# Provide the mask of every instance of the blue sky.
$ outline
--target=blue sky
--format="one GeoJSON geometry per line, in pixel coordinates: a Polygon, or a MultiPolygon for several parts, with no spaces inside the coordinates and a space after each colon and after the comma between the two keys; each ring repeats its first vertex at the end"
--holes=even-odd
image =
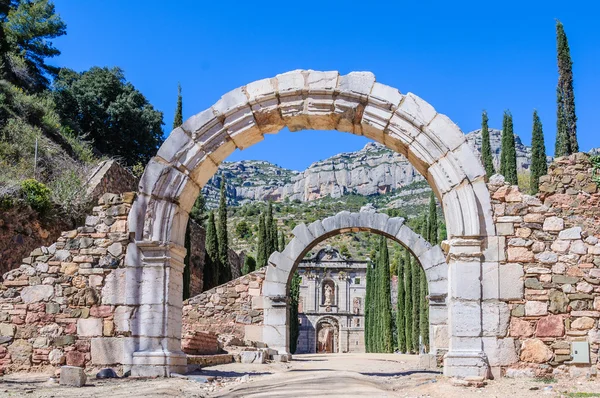
{"type": "MultiPolygon", "coordinates": [[[[482,109],[488,110],[491,127],[500,128],[504,109],[511,109],[516,131],[526,144],[530,143],[533,110],[537,109],[543,122],[548,154],[553,153],[555,130],[555,90],[557,77],[555,31],[555,18],[564,22],[574,63],[574,77],[580,148],[584,150],[600,146],[597,139],[600,83],[600,26],[597,22],[600,5],[593,1],[421,1],[417,2],[361,1],[255,1],[251,2],[123,0],[84,1],[55,0],[56,8],[67,24],[67,35],[54,41],[63,54],[50,63],[83,71],[95,65],[122,67],[126,76],[165,116],[165,133],[170,132],[176,100],[177,82],[183,85],[184,119],[209,107],[228,91],[252,81],[295,69],[338,70],[342,73],[366,70],[374,73],[378,81],[418,95],[446,114],[466,132],[479,128],[482,109]]],[[[341,152],[360,149],[368,141],[342,132],[310,132],[272,134],[261,143],[244,151],[237,151],[227,160],[262,159],[293,169],[303,169],[313,162],[341,152]]]]}

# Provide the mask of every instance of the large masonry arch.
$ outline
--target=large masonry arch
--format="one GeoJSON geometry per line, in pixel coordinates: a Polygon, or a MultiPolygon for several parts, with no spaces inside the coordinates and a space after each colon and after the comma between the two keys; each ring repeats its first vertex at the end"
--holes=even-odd
{"type": "Polygon", "coordinates": [[[447,321],[448,313],[446,303],[448,292],[448,268],[445,257],[439,245],[433,246],[421,236],[405,225],[403,218],[391,218],[385,214],[372,211],[363,211],[356,213],[342,211],[336,215],[322,220],[317,220],[309,225],[299,224],[293,230],[294,237],[282,252],[275,252],[270,256],[265,279],[262,286],[262,305],[264,309],[263,342],[282,353],[289,353],[289,305],[286,299],[289,295],[290,283],[299,263],[314,246],[331,237],[344,233],[364,231],[384,236],[406,247],[418,260],[425,272],[429,290],[430,328],[431,343],[430,352],[436,354],[442,350],[447,350],[448,332],[447,321]]]}
{"type": "Polygon", "coordinates": [[[449,376],[486,376],[498,355],[497,337],[486,324],[499,322],[498,307],[502,289],[498,268],[499,248],[492,216],[489,192],[485,183],[484,170],[468,145],[464,135],[457,126],[413,93],[403,94],[396,89],[376,82],[373,73],[358,72],[342,75],[338,73],[297,70],[254,82],[229,92],[210,108],[190,118],[180,127],[174,130],[147,166],[139,185],[139,191],[128,220],[131,242],[127,250],[126,303],[137,308],[132,323],[133,351],[133,374],[165,375],[183,370],[187,359],[180,350],[183,260],[185,256],[184,237],[189,212],[201,188],[216,171],[219,164],[237,148],[244,149],[261,141],[264,134],[276,133],[286,126],[292,131],[307,129],[336,130],[366,136],[404,155],[428,181],[443,206],[449,238],[444,244],[448,267],[448,306],[449,350],[445,357],[445,374],[449,376]]]}

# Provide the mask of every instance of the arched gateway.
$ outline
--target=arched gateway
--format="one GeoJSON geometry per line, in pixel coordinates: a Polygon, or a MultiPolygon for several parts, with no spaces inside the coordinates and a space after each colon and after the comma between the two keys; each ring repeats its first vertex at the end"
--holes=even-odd
{"type": "Polygon", "coordinates": [[[427,180],[443,205],[448,234],[445,245],[448,267],[448,301],[449,351],[445,357],[445,374],[449,376],[488,375],[488,359],[498,355],[495,335],[486,334],[486,323],[498,321],[496,307],[502,288],[482,288],[482,277],[499,280],[498,261],[499,251],[491,211],[490,196],[484,180],[484,170],[468,145],[464,135],[456,125],[414,94],[403,94],[391,87],[376,82],[373,73],[355,72],[348,74],[299,70],[254,82],[229,92],[210,108],[190,118],[180,127],[174,130],[147,166],[139,185],[139,192],[128,220],[132,238],[127,251],[127,303],[137,311],[132,324],[134,374],[168,375],[170,371],[182,371],[187,359],[180,349],[184,236],[189,212],[201,188],[215,172],[219,164],[237,148],[244,149],[261,141],[264,134],[275,133],[287,126],[292,131],[307,129],[338,130],[368,137],[404,155],[427,180]]]}
{"type": "Polygon", "coordinates": [[[392,218],[385,214],[372,211],[363,211],[356,213],[343,211],[334,216],[313,222],[308,226],[301,224],[297,225],[292,232],[294,237],[282,252],[275,252],[270,256],[265,279],[262,286],[262,308],[264,308],[264,323],[262,329],[262,342],[282,353],[289,353],[289,308],[287,301],[292,277],[300,262],[315,245],[327,239],[340,234],[363,231],[385,236],[406,247],[416,258],[424,270],[428,286],[431,343],[430,352],[437,354],[441,350],[447,350],[448,334],[447,320],[448,314],[446,303],[448,292],[448,267],[440,245],[432,246],[421,236],[417,234],[404,224],[405,219],[397,217],[392,218]]]}

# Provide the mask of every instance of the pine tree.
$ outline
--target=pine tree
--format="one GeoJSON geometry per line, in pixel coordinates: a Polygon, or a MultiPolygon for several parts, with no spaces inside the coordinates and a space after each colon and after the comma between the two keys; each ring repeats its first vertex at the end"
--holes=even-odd
{"type": "Polygon", "coordinates": [[[221,182],[219,207],[218,240],[218,246],[219,264],[221,268],[219,272],[219,285],[228,282],[232,279],[232,274],[228,254],[229,250],[228,243],[227,220],[227,208],[226,201],[225,182],[224,177],[221,182]]]}
{"type": "Polygon", "coordinates": [[[557,131],[555,157],[568,155],[578,152],[579,148],[577,138],[577,119],[575,109],[575,99],[573,85],[572,60],[570,54],[570,50],[563,24],[558,20],[556,26],[557,48],[557,59],[559,75],[557,90],[557,131]]]}
{"type": "Polygon", "coordinates": [[[407,250],[405,250],[404,262],[405,268],[405,284],[406,288],[405,295],[405,328],[404,328],[407,347],[407,352],[414,352],[413,345],[413,306],[412,277],[412,265],[410,252],[407,250]]]}
{"type": "Polygon", "coordinates": [[[181,86],[182,85],[178,84],[178,96],[176,109],[173,124],[173,129],[175,129],[179,127],[183,124],[182,107],[182,101],[181,86]]]}
{"type": "Polygon", "coordinates": [[[398,257],[397,278],[397,313],[396,318],[398,345],[398,350],[403,353],[407,352],[406,335],[404,331],[405,325],[405,266],[402,251],[397,251],[398,257]]]}
{"type": "Polygon", "coordinates": [[[220,269],[219,258],[219,247],[216,227],[214,213],[210,212],[207,223],[205,245],[205,254],[204,277],[204,291],[208,290],[218,285],[219,283],[219,273],[220,269]]]}
{"type": "Polygon", "coordinates": [[[495,172],[491,148],[489,132],[488,123],[488,119],[487,112],[483,110],[482,117],[481,129],[482,135],[482,161],[488,178],[492,176],[495,172]]]}
{"type": "Polygon", "coordinates": [[[436,245],[438,242],[438,227],[437,210],[435,198],[435,193],[434,195],[433,190],[430,195],[429,207],[429,211],[426,226],[427,224],[427,234],[424,238],[428,240],[432,245],[436,245]]]}
{"type": "Polygon", "coordinates": [[[500,172],[508,183],[512,185],[518,185],[516,154],[516,150],[514,137],[512,116],[509,111],[505,111],[503,121],[503,126],[501,148],[501,157],[500,172]]]}
{"type": "Polygon", "coordinates": [[[532,148],[531,172],[530,179],[531,194],[537,194],[539,190],[539,178],[547,173],[547,165],[544,138],[542,124],[536,111],[534,111],[533,116],[532,148]]]}
{"type": "Polygon", "coordinates": [[[302,278],[296,271],[292,278],[290,289],[290,351],[293,355],[296,352],[299,333],[299,327],[298,310],[300,287],[301,282],[302,278]]]}
{"type": "Polygon", "coordinates": [[[266,236],[265,219],[263,215],[260,215],[259,220],[258,240],[257,249],[256,256],[257,254],[257,264],[258,268],[266,267],[268,258],[267,259],[266,236]]]}

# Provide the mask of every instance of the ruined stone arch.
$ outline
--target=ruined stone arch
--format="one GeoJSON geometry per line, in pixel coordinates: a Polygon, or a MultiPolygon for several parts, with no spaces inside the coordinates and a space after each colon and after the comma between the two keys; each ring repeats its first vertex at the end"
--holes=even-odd
{"type": "Polygon", "coordinates": [[[299,264],[307,253],[318,244],[336,235],[352,232],[368,232],[381,235],[400,244],[409,250],[417,259],[425,273],[429,291],[430,315],[430,333],[431,339],[430,352],[436,354],[447,351],[448,331],[448,311],[446,303],[448,292],[448,267],[445,256],[439,245],[433,246],[404,223],[405,219],[398,217],[390,217],[386,214],[373,211],[363,211],[355,213],[343,211],[334,216],[315,221],[307,226],[303,223],[296,226],[292,232],[294,236],[282,252],[274,252],[269,258],[265,280],[262,287],[262,296],[265,313],[263,329],[263,342],[281,352],[289,353],[289,310],[287,303],[292,278],[299,264]]]}
{"type": "MultiPolygon", "coordinates": [[[[448,319],[450,332],[449,351],[445,359],[445,374],[451,376],[487,375],[489,353],[484,347],[482,273],[484,265],[491,267],[487,275],[498,275],[498,246],[484,170],[467,143],[464,135],[452,121],[413,93],[404,94],[392,87],[376,82],[373,73],[357,72],[341,75],[336,71],[326,72],[297,70],[254,82],[229,92],[208,109],[190,118],[180,127],[175,129],[148,164],[140,181],[138,194],[128,220],[131,239],[127,252],[127,303],[138,308],[133,324],[134,334],[133,374],[150,374],[167,375],[172,371],[182,371],[187,359],[180,349],[183,260],[185,256],[184,237],[189,212],[201,188],[216,171],[219,164],[237,148],[244,149],[261,141],[264,134],[278,133],[284,126],[296,132],[304,129],[335,130],[366,136],[404,155],[428,181],[443,206],[449,239],[446,243],[449,269],[448,319]]],[[[499,288],[484,299],[498,302],[499,288]]]]}

